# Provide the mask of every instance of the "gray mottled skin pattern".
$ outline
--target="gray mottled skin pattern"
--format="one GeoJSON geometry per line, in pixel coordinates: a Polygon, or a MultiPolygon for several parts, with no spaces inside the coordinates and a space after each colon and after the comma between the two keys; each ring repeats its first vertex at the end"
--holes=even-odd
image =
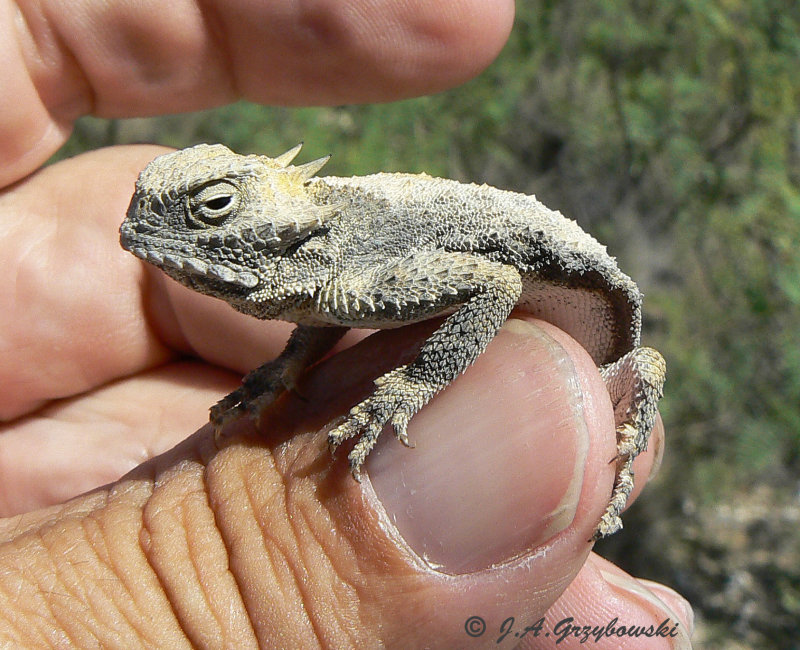
{"type": "Polygon", "coordinates": [[[572,221],[525,195],[421,175],[385,174],[348,178],[314,177],[327,158],[298,166],[290,165],[299,147],[276,158],[238,155],[220,145],[200,145],[156,158],[140,175],[121,233],[122,246],[192,289],[223,299],[239,311],[264,319],[282,319],[299,324],[281,355],[245,376],[242,386],[211,408],[211,420],[218,435],[225,423],[246,413],[257,418],[282,391],[291,389],[302,370],[322,357],[350,327],[391,328],[442,315],[448,316],[422,346],[416,359],[377,378],[373,394],[354,407],[328,435],[332,450],[349,438],[358,438],[348,458],[355,477],[386,423],[392,425],[398,439],[408,445],[406,430],[410,418],[436,394],[463,372],[488,345],[515,305],[555,324],[578,340],[598,364],[614,404],[618,443],[617,478],[610,504],[599,525],[598,535],[609,535],[621,526],[619,514],[633,486],[631,462],[647,446],[665,376],[665,362],[655,350],[639,347],[642,297],[635,283],[620,271],[604,248],[572,221]]]}

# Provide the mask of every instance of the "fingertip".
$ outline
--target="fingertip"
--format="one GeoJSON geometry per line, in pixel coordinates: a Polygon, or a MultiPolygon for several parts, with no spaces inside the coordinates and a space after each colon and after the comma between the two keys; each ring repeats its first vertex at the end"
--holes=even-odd
{"type": "Polygon", "coordinates": [[[656,477],[660,469],[663,460],[665,444],[665,431],[662,418],[658,415],[648,443],[647,449],[638,455],[633,463],[634,487],[626,505],[626,509],[636,501],[648,483],[656,477]]]}
{"type": "Polygon", "coordinates": [[[272,23],[259,28],[251,21],[228,25],[234,67],[232,71],[238,78],[237,86],[246,98],[259,102],[293,105],[358,103],[391,101],[445,90],[471,79],[492,62],[506,42],[513,22],[514,4],[508,0],[452,0],[443,4],[421,0],[407,0],[403,2],[318,2],[290,11],[273,12],[272,23]],[[264,32],[265,38],[253,38],[257,31],[264,32]],[[269,43],[261,48],[253,48],[254,43],[269,43]]]}
{"type": "MultiPolygon", "coordinates": [[[[398,69],[408,86],[407,92],[413,95],[440,91],[467,81],[480,73],[496,58],[508,39],[514,19],[514,3],[506,0],[461,0],[456,2],[432,3],[421,0],[405,4],[403,21],[408,25],[408,58],[398,69]]],[[[397,52],[403,52],[402,48],[397,48],[397,52]]]]}
{"type": "Polygon", "coordinates": [[[693,617],[691,606],[683,597],[664,585],[634,578],[612,563],[592,552],[574,580],[547,613],[545,618],[559,647],[583,647],[590,640],[599,645],[606,641],[619,648],[691,648],[691,637],[693,630],[693,617]]]}
{"type": "Polygon", "coordinates": [[[659,600],[665,604],[667,608],[677,616],[688,632],[689,636],[693,635],[694,629],[694,611],[689,601],[680,594],[671,588],[663,584],[639,578],[637,582],[654,594],[659,600]]]}
{"type": "Polygon", "coordinates": [[[575,343],[547,324],[511,320],[474,366],[410,422],[410,437],[419,444],[412,453],[385,435],[366,463],[374,490],[405,540],[425,561],[449,574],[476,571],[531,551],[563,533],[570,540],[561,547],[588,550],[587,542],[604,509],[613,479],[613,469],[597,459],[613,453],[613,422],[610,405],[585,393],[606,393],[596,368],[574,360],[588,354],[571,346],[575,343]],[[596,450],[607,435],[612,441],[606,452],[596,450]],[[596,386],[582,375],[596,375],[596,386]],[[502,390],[491,390],[492,383],[502,383],[502,390]]]}
{"type": "Polygon", "coordinates": [[[0,12],[0,32],[11,47],[0,47],[11,102],[6,106],[0,141],[0,188],[38,168],[66,139],[76,118],[88,112],[105,117],[146,116],[203,109],[244,98],[263,103],[291,105],[326,105],[389,101],[445,90],[473,77],[495,58],[510,34],[514,10],[513,0],[453,0],[443,3],[426,0],[320,0],[303,4],[286,0],[266,3],[236,2],[173,3],[154,12],[130,3],[84,2],[78,12],[55,2],[44,12],[32,5],[19,15],[20,21],[0,12]],[[7,25],[24,26],[16,31],[7,25]]]}

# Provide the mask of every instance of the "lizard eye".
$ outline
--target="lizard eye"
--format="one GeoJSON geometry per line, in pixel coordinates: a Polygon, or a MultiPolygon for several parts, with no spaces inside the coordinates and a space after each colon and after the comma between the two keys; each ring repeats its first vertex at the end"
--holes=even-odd
{"type": "Polygon", "coordinates": [[[187,207],[189,218],[194,222],[195,226],[201,226],[202,224],[219,225],[227,219],[238,207],[240,195],[239,190],[235,185],[227,181],[219,181],[201,188],[189,196],[187,207]]]}

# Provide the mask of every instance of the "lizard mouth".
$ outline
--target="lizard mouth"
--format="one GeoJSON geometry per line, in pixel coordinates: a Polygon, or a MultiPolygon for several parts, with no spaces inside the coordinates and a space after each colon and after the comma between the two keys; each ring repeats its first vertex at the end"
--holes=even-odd
{"type": "Polygon", "coordinates": [[[123,235],[120,240],[123,247],[137,257],[161,269],[179,281],[191,280],[193,286],[201,285],[205,283],[219,283],[229,290],[234,287],[245,289],[252,289],[258,285],[260,279],[250,271],[238,271],[218,263],[211,263],[195,258],[183,256],[175,252],[166,252],[147,248],[139,242],[133,242],[123,235]]]}

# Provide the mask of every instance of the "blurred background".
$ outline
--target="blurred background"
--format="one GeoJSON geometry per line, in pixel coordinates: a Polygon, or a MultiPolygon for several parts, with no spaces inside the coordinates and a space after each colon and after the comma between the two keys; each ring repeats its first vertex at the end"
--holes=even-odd
{"type": "Polygon", "coordinates": [[[512,38],[496,62],[477,80],[444,94],[385,105],[290,109],[241,103],[212,111],[153,119],[81,120],[58,158],[112,144],[150,141],[181,148],[198,142],[221,142],[242,153],[277,155],[303,140],[301,162],[332,153],[324,174],[348,175],[387,171],[421,172],[526,192],[575,220],[604,243],[645,292],[645,341],[667,357],[668,379],[662,410],[669,442],[661,472],[625,518],[625,529],[596,548],[635,575],[665,582],[688,597],[697,614],[696,646],[705,648],[800,647],[800,181],[800,2],[772,0],[606,0],[520,1],[512,38]]]}

